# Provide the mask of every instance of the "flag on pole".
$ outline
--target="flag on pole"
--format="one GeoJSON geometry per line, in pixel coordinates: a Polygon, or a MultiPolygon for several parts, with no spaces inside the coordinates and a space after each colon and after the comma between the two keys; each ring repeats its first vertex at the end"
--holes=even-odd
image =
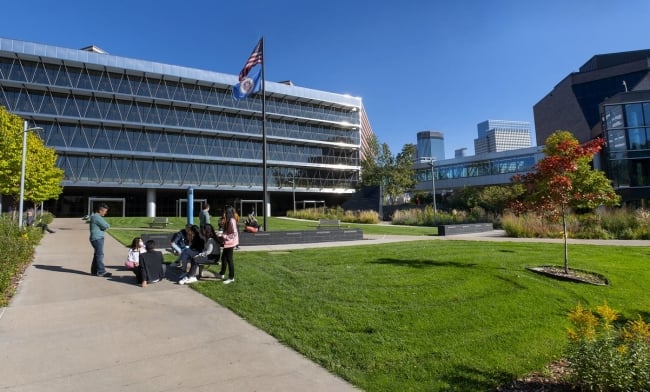
{"type": "Polygon", "coordinates": [[[258,64],[262,64],[263,60],[263,43],[262,39],[260,39],[253,51],[249,57],[244,67],[240,72],[239,77],[240,82],[247,76],[252,67],[258,64]]]}
{"type": "Polygon", "coordinates": [[[246,98],[250,95],[254,93],[259,92],[261,88],[261,69],[257,69],[252,71],[249,76],[245,76],[240,82],[233,86],[232,91],[233,97],[238,100],[241,100],[246,98]]]}

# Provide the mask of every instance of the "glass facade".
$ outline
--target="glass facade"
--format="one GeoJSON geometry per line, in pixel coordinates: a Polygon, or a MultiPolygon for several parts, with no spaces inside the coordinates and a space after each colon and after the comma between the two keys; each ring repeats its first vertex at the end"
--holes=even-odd
{"type": "Polygon", "coordinates": [[[531,147],[531,125],[527,122],[503,120],[487,120],[477,125],[478,137],[474,142],[475,150],[475,155],[526,148],[531,147]]]}
{"type": "Polygon", "coordinates": [[[614,188],[620,191],[630,187],[639,190],[650,188],[650,101],[642,102],[637,102],[603,105],[605,133],[606,137],[605,161],[607,167],[608,177],[612,180],[614,188]]]}
{"type": "MultiPolygon", "coordinates": [[[[508,157],[488,159],[471,160],[467,159],[465,162],[452,162],[460,159],[456,159],[436,162],[434,166],[435,180],[460,180],[475,177],[484,177],[505,174],[519,174],[531,171],[537,160],[536,154],[532,152],[529,154],[512,157],[508,157]]],[[[419,182],[431,182],[432,178],[432,171],[430,166],[416,168],[416,180],[419,182]]]]}
{"type": "Polygon", "coordinates": [[[441,132],[429,131],[417,132],[417,158],[432,158],[435,160],[441,160],[445,159],[444,142],[444,137],[441,132]]]}
{"type": "MultiPolygon", "coordinates": [[[[194,69],[0,38],[0,103],[13,113],[46,130],[41,134],[47,145],[55,148],[59,157],[58,165],[65,170],[64,195],[71,188],[130,188],[177,189],[191,186],[197,190],[262,191],[262,98],[260,93],[240,102],[232,98],[231,87],[237,80],[236,76],[194,69]]],[[[285,189],[288,181],[300,192],[319,193],[321,198],[328,194],[352,193],[357,185],[359,174],[361,113],[362,105],[360,98],[314,90],[278,83],[266,82],[267,185],[269,192],[285,189]]]]}

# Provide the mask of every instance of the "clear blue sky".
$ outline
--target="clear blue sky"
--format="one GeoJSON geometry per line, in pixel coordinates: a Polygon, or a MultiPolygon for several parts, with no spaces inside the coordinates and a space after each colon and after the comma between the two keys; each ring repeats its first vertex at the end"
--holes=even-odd
{"type": "Polygon", "coordinates": [[[260,36],[265,38],[266,79],[272,81],[292,80],[295,85],[362,97],[375,134],[397,154],[405,143],[415,143],[418,130],[434,130],[444,132],[446,157],[452,157],[455,149],[466,147],[472,155],[477,123],[490,119],[529,121],[534,126],[532,107],[568,74],[575,71],[595,54],[644,49],[650,48],[648,30],[649,0],[553,0],[535,1],[521,0],[427,1],[327,0],[169,1],[113,0],[109,1],[69,0],[22,0],[3,3],[0,36],[77,49],[93,44],[112,54],[233,74],[238,73],[260,36]]]}

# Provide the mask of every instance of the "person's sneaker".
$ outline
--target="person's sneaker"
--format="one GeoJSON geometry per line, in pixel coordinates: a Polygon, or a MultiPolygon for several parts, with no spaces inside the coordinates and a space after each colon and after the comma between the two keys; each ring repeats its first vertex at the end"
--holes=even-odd
{"type": "Polygon", "coordinates": [[[178,282],[179,285],[183,285],[188,283],[189,279],[188,277],[185,277],[181,278],[178,282]]]}
{"type": "Polygon", "coordinates": [[[223,281],[223,284],[229,284],[235,281],[234,277],[233,279],[228,279],[223,281]]]}
{"type": "Polygon", "coordinates": [[[215,275],[216,279],[223,280],[224,280],[225,276],[221,274],[217,274],[215,275]]]}
{"type": "Polygon", "coordinates": [[[97,274],[98,277],[105,277],[105,278],[113,276],[111,272],[106,272],[102,274],[97,274]]]}
{"type": "Polygon", "coordinates": [[[192,276],[188,278],[187,279],[186,285],[187,284],[189,284],[194,283],[198,281],[197,277],[193,276],[192,276]]]}

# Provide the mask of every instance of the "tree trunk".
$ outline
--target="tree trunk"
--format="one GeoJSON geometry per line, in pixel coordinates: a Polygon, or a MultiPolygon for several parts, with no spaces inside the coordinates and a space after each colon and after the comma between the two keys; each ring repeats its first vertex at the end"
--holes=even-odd
{"type": "Polygon", "coordinates": [[[566,274],[570,273],[569,272],[568,261],[568,253],[567,232],[566,215],[566,211],[564,206],[562,206],[562,224],[563,228],[564,250],[564,269],[566,274]]]}

